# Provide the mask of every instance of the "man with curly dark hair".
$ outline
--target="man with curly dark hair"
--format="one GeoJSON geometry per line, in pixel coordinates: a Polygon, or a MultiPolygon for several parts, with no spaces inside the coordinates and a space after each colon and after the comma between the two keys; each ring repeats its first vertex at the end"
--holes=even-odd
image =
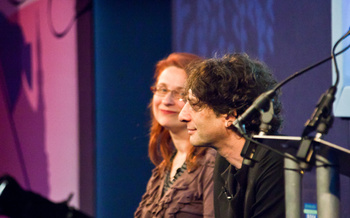
{"type": "MultiPolygon", "coordinates": [[[[277,83],[267,67],[262,62],[252,59],[245,54],[230,54],[220,58],[208,59],[192,65],[188,70],[190,74],[186,84],[187,101],[178,117],[182,122],[186,122],[191,144],[195,146],[214,147],[218,152],[214,173],[214,197],[215,217],[285,217],[283,157],[278,154],[260,146],[256,146],[253,164],[247,165],[240,153],[247,141],[232,124],[250,106],[259,95],[273,88],[277,83]]],[[[281,105],[277,95],[273,98],[274,114],[270,131],[276,133],[282,124],[281,105]]],[[[261,121],[258,114],[250,117],[250,122],[245,124],[245,130],[249,135],[258,133],[261,121]]]]}

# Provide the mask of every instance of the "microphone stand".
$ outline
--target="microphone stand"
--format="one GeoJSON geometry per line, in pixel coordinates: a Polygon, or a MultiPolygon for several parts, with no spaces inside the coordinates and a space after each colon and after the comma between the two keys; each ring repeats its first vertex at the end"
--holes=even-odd
{"type": "MultiPolygon", "coordinates": [[[[285,152],[284,163],[285,189],[285,194],[286,218],[298,218],[301,213],[301,174],[301,167],[298,160],[290,154],[286,153],[285,152]]],[[[270,122],[272,121],[274,113],[272,100],[270,100],[269,110],[265,112],[261,110],[261,115],[260,120],[261,120],[259,136],[263,136],[267,134],[271,128],[270,122]]]]}
{"type": "MultiPolygon", "coordinates": [[[[288,153],[284,153],[284,160],[285,192],[285,200],[286,214],[286,218],[297,218],[300,216],[301,212],[301,167],[298,160],[294,157],[288,153]]],[[[261,111],[261,115],[260,120],[261,118],[260,131],[259,136],[263,136],[267,134],[271,128],[270,122],[272,121],[274,113],[272,100],[270,100],[270,107],[267,112],[261,111]]]]}
{"type": "Polygon", "coordinates": [[[306,122],[304,131],[303,132],[303,139],[297,154],[298,158],[309,162],[313,161],[313,154],[316,148],[318,150],[315,156],[317,191],[318,217],[322,218],[325,217],[332,217],[337,218],[339,217],[340,201],[340,185],[338,156],[333,152],[331,152],[326,149],[319,148],[317,143],[324,143],[321,138],[325,134],[327,134],[329,129],[333,125],[332,105],[335,98],[336,87],[332,86],[327,92],[322,95],[310,119],[306,122]],[[314,137],[307,136],[313,131],[317,131],[314,137]],[[309,142],[311,138],[312,143],[309,142]],[[303,142],[308,141],[307,144],[303,142]]]}

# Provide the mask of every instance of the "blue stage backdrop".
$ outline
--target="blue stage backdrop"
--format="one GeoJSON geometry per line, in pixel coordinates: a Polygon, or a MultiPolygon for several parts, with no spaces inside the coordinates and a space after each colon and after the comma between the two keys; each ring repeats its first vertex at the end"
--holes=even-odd
{"type": "Polygon", "coordinates": [[[145,190],[147,181],[151,174],[152,165],[148,157],[148,140],[149,112],[147,108],[151,95],[149,88],[152,84],[154,64],[171,52],[171,8],[170,1],[165,0],[159,1],[150,1],[136,0],[128,1],[100,0],[94,2],[95,59],[96,95],[96,184],[97,191],[96,196],[96,217],[132,217],[145,190]]]}

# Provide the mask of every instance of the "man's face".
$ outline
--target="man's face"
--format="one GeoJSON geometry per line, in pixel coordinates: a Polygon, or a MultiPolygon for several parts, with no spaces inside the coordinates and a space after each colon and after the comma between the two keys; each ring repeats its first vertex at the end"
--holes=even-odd
{"type": "Polygon", "coordinates": [[[179,120],[183,122],[187,123],[188,133],[190,137],[190,141],[193,146],[208,146],[212,147],[219,148],[221,142],[227,138],[228,138],[229,130],[225,126],[226,118],[225,120],[226,115],[221,115],[217,116],[212,109],[208,107],[198,108],[190,103],[196,102],[197,98],[193,95],[191,90],[189,90],[188,100],[185,105],[182,109],[179,115],[179,120]]]}

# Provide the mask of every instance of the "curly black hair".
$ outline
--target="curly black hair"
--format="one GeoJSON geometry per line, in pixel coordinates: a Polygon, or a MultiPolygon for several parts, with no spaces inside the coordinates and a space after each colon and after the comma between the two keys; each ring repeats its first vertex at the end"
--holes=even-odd
{"type": "MultiPolygon", "coordinates": [[[[189,77],[186,83],[186,93],[190,88],[192,93],[196,98],[195,103],[191,100],[190,104],[198,109],[205,107],[212,108],[216,115],[225,114],[232,115],[237,117],[243,113],[254,101],[258,96],[266,91],[271,90],[277,83],[267,66],[260,61],[251,59],[247,54],[237,54],[228,54],[221,58],[215,58],[207,59],[191,65],[186,69],[189,73],[189,77]]],[[[273,98],[274,112],[274,118],[271,124],[271,128],[270,132],[276,133],[281,126],[283,121],[281,114],[282,107],[277,95],[273,98]]],[[[261,122],[259,114],[253,115],[250,122],[245,124],[247,133],[255,133],[259,132],[259,127],[261,122]]]]}

